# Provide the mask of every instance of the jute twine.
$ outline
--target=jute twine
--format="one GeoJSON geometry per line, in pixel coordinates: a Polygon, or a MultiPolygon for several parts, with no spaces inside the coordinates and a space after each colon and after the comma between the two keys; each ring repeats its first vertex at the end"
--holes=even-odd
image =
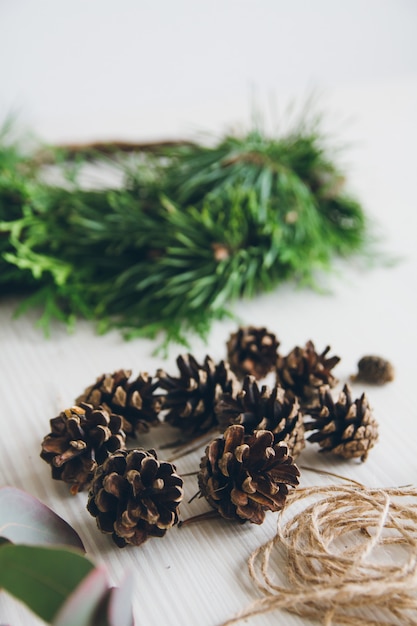
{"type": "Polygon", "coordinates": [[[249,617],[280,608],[304,617],[315,619],[326,626],[337,624],[352,626],[408,626],[417,624],[417,490],[411,487],[382,489],[367,488],[357,483],[347,485],[299,488],[289,495],[286,507],[279,515],[277,532],[274,537],[251,554],[248,564],[251,580],[262,596],[223,626],[228,626],[249,617]],[[283,552],[288,584],[282,586],[274,582],[273,568],[277,569],[276,560],[283,552]],[[271,562],[271,557],[275,558],[275,567],[271,562]]]}

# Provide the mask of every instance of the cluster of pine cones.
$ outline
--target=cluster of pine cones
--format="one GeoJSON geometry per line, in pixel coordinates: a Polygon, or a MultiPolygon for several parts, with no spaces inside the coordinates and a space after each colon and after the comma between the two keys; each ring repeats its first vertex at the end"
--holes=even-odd
{"type": "Polygon", "coordinates": [[[155,450],[127,449],[126,442],[164,421],[179,429],[183,439],[188,441],[205,433],[220,434],[210,442],[201,460],[198,481],[200,492],[224,519],[262,523],[267,510],[278,511],[283,507],[289,488],[298,486],[299,471],[294,462],[305,445],[305,431],[312,431],[307,441],[317,442],[323,452],[331,451],[345,458],[360,458],[363,462],[378,439],[378,427],[365,393],[355,401],[347,384],[335,401],[330,390],[337,382],[332,371],[341,358],[329,355],[330,347],[318,354],[312,341],[284,356],[278,353],[279,340],[264,327],[240,327],[227,341],[227,359],[216,364],[208,355],[201,364],[190,354],[177,356],[178,375],[172,376],[161,369],[152,377],[143,372],[133,380],[131,370],[121,370],[101,376],[78,397],[75,405],[50,421],[51,431],[42,442],[41,458],[51,465],[53,478],[70,483],[72,494],[88,488],[88,511],[95,517],[100,530],[111,535],[117,546],[139,545],[152,536],[163,536],[178,520],[178,508],[183,496],[183,482],[172,463],[158,460],[155,450]],[[273,389],[258,382],[274,372],[275,378],[273,389]]]}

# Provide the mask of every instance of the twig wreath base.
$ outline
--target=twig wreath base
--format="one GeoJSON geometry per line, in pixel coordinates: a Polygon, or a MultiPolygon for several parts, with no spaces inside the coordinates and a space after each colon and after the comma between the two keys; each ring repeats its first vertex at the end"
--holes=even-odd
{"type": "Polygon", "coordinates": [[[369,488],[355,484],[348,485],[300,488],[288,495],[286,507],[279,515],[277,534],[251,554],[248,562],[250,578],[263,597],[253,602],[243,611],[222,626],[229,626],[251,616],[263,614],[280,608],[307,618],[315,619],[326,626],[337,624],[352,626],[415,626],[417,622],[417,490],[411,487],[382,489],[369,488]],[[286,552],[288,585],[284,587],[274,582],[271,561],[275,547],[286,552]],[[388,546],[395,546],[396,553],[395,564],[388,553],[388,546]],[[301,503],[303,508],[288,519],[289,509],[298,509],[301,503]],[[372,611],[374,619],[367,618],[363,610],[372,611]]]}

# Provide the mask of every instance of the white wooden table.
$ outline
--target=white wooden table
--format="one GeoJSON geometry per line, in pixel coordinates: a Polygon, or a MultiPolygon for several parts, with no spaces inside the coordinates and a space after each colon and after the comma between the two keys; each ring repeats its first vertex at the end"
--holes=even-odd
{"type": "MultiPolygon", "coordinates": [[[[363,354],[379,354],[392,361],[396,369],[396,381],[380,388],[354,384],[355,398],[365,389],[380,425],[380,440],[365,463],[346,462],[318,454],[315,446],[308,445],[299,462],[351,477],[369,486],[386,487],[417,483],[416,339],[417,331],[417,240],[416,149],[417,75],[399,71],[384,75],[380,64],[376,68],[375,79],[362,80],[360,63],[357,70],[361,77],[333,85],[329,75],[325,103],[343,119],[352,118],[348,125],[341,125],[341,139],[353,145],[347,154],[350,187],[362,201],[368,214],[376,219],[385,238],[380,248],[388,254],[402,257],[394,267],[385,267],[377,260],[374,270],[364,271],[352,261],[340,265],[338,274],[325,279],[328,293],[320,294],[289,284],[249,302],[237,302],[234,308],[243,323],[266,326],[277,334],[283,354],[312,338],[319,351],[329,344],[342,359],[335,372],[339,379],[338,391],[356,370],[356,363],[363,354]]],[[[80,535],[93,562],[106,564],[111,582],[118,584],[126,574],[135,577],[134,610],[137,626],[218,626],[257,597],[250,585],[246,564],[249,554],[274,533],[276,518],[270,513],[262,526],[214,521],[172,530],[162,539],[152,539],[139,548],[117,549],[108,537],[98,532],[94,519],[85,511],[86,495],[70,496],[65,485],[51,480],[50,469],[39,457],[41,439],[49,430],[49,420],[74,402],[75,397],[101,373],[123,368],[152,373],[160,366],[175,375],[178,350],[174,345],[165,361],[152,354],[156,344],[147,340],[125,341],[115,332],[99,337],[91,324],[80,320],[72,336],[58,325],[53,328],[51,338],[46,340],[35,326],[35,312],[13,320],[16,302],[0,296],[0,485],[13,485],[35,495],[70,523],[80,535]]],[[[207,345],[191,337],[192,352],[199,360],[209,353],[216,361],[225,357],[225,341],[238,325],[232,321],[214,325],[207,345]]],[[[35,626],[39,623],[22,605],[0,593],[0,623],[15,626],[35,626]]],[[[280,611],[247,621],[252,626],[307,626],[308,621],[280,611]]],[[[181,509],[182,519],[209,509],[203,498],[186,503],[197,489],[195,477],[186,477],[186,500],[181,509]]],[[[203,448],[177,461],[178,473],[190,472],[198,467],[203,448]]],[[[303,472],[302,485],[321,485],[332,481],[329,477],[303,472]]],[[[142,445],[159,447],[161,438],[170,436],[162,428],[145,438],[142,445]]],[[[394,45],[401,46],[401,31],[395,30],[394,45]]],[[[336,14],[331,16],[329,28],[335,28],[338,22],[336,14]]],[[[313,80],[315,51],[308,70],[313,80]]],[[[51,136],[59,137],[51,120],[51,136]]],[[[277,21],[279,13],[267,3],[277,21]]],[[[388,10],[396,3],[380,3],[388,10]]],[[[359,4],[353,3],[353,11],[360,13],[359,4]]],[[[215,97],[220,107],[219,87],[215,97]]],[[[376,53],[383,48],[380,39],[376,53]]],[[[277,2],[282,12],[285,3],[277,2]]],[[[291,12],[292,27],[297,27],[291,12]]],[[[38,125],[46,129],[45,120],[38,125]]],[[[331,69],[336,72],[336,60],[331,69]]]]}

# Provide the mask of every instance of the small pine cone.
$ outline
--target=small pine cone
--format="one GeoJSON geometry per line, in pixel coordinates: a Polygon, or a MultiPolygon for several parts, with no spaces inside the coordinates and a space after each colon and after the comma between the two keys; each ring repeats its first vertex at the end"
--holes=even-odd
{"type": "Polygon", "coordinates": [[[183,481],[171,463],[159,461],[154,450],[135,449],[130,451],[121,450],[112,455],[96,470],[88,496],[87,510],[96,518],[98,528],[104,533],[111,534],[114,541],[119,548],[130,544],[138,546],[145,542],[150,536],[163,537],[167,530],[178,522],[178,508],[183,496],[183,481]]]}
{"type": "Polygon", "coordinates": [[[213,508],[217,509],[221,516],[229,520],[248,521],[260,525],[264,520],[266,510],[277,511],[283,508],[288,492],[288,486],[295,487],[298,483],[299,471],[288,452],[287,445],[280,443],[274,443],[274,436],[270,431],[260,430],[251,435],[245,435],[245,428],[240,425],[232,425],[225,432],[223,436],[215,439],[209,444],[201,461],[198,477],[199,486],[202,494],[213,508]]]}
{"type": "Polygon", "coordinates": [[[333,375],[331,371],[336,364],[340,361],[340,357],[336,356],[326,358],[331,346],[327,346],[321,354],[318,354],[312,341],[307,341],[305,348],[296,347],[285,357],[279,356],[277,360],[276,377],[276,381],[286,389],[290,389],[295,395],[299,397],[301,408],[304,409],[317,405],[319,398],[319,388],[323,385],[328,385],[333,388],[338,381],[333,375]]]}
{"type": "Polygon", "coordinates": [[[310,414],[314,421],[305,424],[306,430],[316,430],[307,439],[312,442],[318,442],[321,447],[320,452],[332,452],[347,459],[360,457],[361,461],[365,461],[368,455],[369,450],[374,446],[378,439],[378,425],[364,392],[360,398],[353,401],[350,388],[346,384],[335,403],[328,387],[323,387],[320,391],[320,406],[312,410],[310,414]]]}
{"type": "Polygon", "coordinates": [[[146,373],[141,373],[134,381],[129,381],[131,370],[119,370],[111,374],[103,374],[77,398],[76,403],[87,402],[96,407],[102,405],[110,411],[121,415],[123,419],[123,429],[127,435],[134,437],[139,432],[147,432],[150,426],[159,423],[158,415],[161,408],[161,399],[154,393],[159,384],[146,373]]]}
{"type": "Polygon", "coordinates": [[[244,428],[246,434],[251,434],[258,430],[268,430],[274,434],[274,443],[283,442],[288,446],[289,453],[295,460],[305,445],[303,415],[300,409],[298,400],[291,391],[287,391],[277,384],[272,390],[267,386],[263,386],[260,390],[254,377],[246,375],[241,391],[234,397],[230,394],[222,394],[216,406],[216,412],[220,426],[224,429],[231,424],[241,424],[244,428]]]}
{"type": "Polygon", "coordinates": [[[247,374],[252,375],[258,380],[265,377],[269,372],[273,370],[277,359],[277,351],[279,343],[274,333],[269,332],[265,327],[246,326],[248,327],[240,327],[237,332],[231,334],[227,343],[227,351],[229,363],[232,370],[239,378],[243,378],[247,374]]]}
{"type": "Polygon", "coordinates": [[[361,358],[358,363],[358,373],[352,377],[352,381],[359,381],[377,385],[381,385],[394,380],[395,372],[393,365],[388,361],[378,356],[369,355],[361,358]]]}
{"type": "Polygon", "coordinates": [[[102,407],[95,408],[88,404],[83,403],[62,411],[60,415],[50,420],[51,432],[43,439],[40,457],[50,464],[52,468],[52,478],[72,484],[71,491],[74,494],[89,486],[96,467],[105,461],[110,454],[125,447],[125,434],[121,428],[122,424],[121,416],[114,414],[109,414],[107,410],[102,407]]]}
{"type": "Polygon", "coordinates": [[[195,436],[206,432],[213,428],[218,426],[217,418],[215,412],[215,404],[222,393],[234,393],[238,385],[237,379],[231,371],[227,362],[221,361],[217,366],[208,355],[201,366],[191,354],[181,355],[177,359],[177,364],[180,371],[180,377],[172,377],[162,370],[158,370],[159,386],[167,392],[163,399],[163,409],[167,410],[165,421],[176,427],[180,428],[183,434],[187,437],[195,436]]]}

